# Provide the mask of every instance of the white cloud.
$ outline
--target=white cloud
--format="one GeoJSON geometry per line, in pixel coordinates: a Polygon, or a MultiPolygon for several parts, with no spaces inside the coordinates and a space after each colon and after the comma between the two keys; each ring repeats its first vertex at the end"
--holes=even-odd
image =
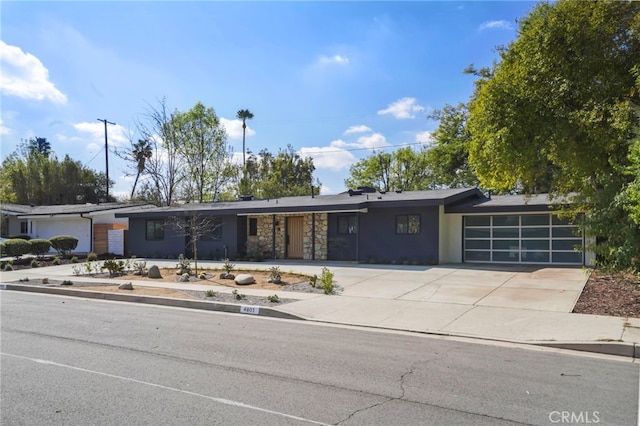
{"type": "MultiPolygon", "coordinates": [[[[221,117],[220,121],[224,126],[226,130],[227,134],[230,139],[242,139],[243,130],[242,127],[242,120],[236,119],[228,119],[221,117]]],[[[246,135],[247,137],[255,135],[257,133],[247,125],[246,130],[246,135]]]]}
{"type": "Polygon", "coordinates": [[[513,27],[511,23],[505,20],[496,20],[492,21],[487,21],[483,23],[479,26],[479,30],[481,31],[489,29],[498,29],[513,30],[513,27]]]}
{"type": "Polygon", "coordinates": [[[3,122],[1,118],[0,119],[0,135],[5,135],[11,133],[11,130],[3,125],[3,122]]]}
{"type": "Polygon", "coordinates": [[[34,99],[39,101],[47,99],[55,103],[62,104],[67,103],[67,96],[55,87],[55,86],[49,79],[49,74],[48,70],[37,57],[29,53],[26,53],[18,47],[9,45],[0,40],[0,62],[2,69],[0,76],[0,89],[4,95],[15,96],[25,99],[34,99]]]}
{"type": "Polygon", "coordinates": [[[431,144],[432,142],[432,133],[429,131],[422,131],[424,132],[420,132],[415,135],[415,141],[419,143],[427,144],[431,144]]]}
{"type": "Polygon", "coordinates": [[[318,169],[327,169],[337,171],[346,169],[357,161],[351,152],[343,149],[339,146],[339,141],[334,141],[327,147],[303,147],[297,152],[300,156],[305,158],[309,157],[313,159],[314,166],[318,169]]]}
{"type": "Polygon", "coordinates": [[[372,131],[372,129],[365,125],[353,125],[355,126],[350,126],[344,133],[345,135],[349,134],[358,133],[363,133],[372,131]]]}
{"type": "Polygon", "coordinates": [[[363,148],[372,148],[370,149],[378,148],[382,148],[390,145],[386,140],[386,138],[382,134],[378,133],[372,133],[374,134],[359,137],[357,141],[357,146],[363,148]]]}
{"type": "MultiPolygon", "coordinates": [[[[90,144],[94,144],[104,146],[105,132],[104,123],[97,121],[95,122],[82,122],[74,124],[73,126],[79,133],[87,135],[82,138],[90,144]]],[[[126,136],[125,129],[120,125],[116,124],[114,125],[108,124],[107,127],[108,142],[110,146],[125,146],[129,141],[126,136]]]]}
{"type": "Polygon", "coordinates": [[[389,104],[387,108],[383,110],[380,110],[376,113],[379,115],[384,115],[389,114],[393,115],[396,119],[404,119],[415,118],[415,113],[425,111],[425,107],[421,106],[416,103],[416,99],[411,97],[405,97],[391,104],[389,104]]]}
{"type": "Polygon", "coordinates": [[[343,55],[336,54],[332,56],[322,56],[318,59],[318,63],[327,65],[330,64],[346,65],[350,62],[348,57],[343,55]]]}
{"type": "Polygon", "coordinates": [[[329,186],[322,184],[321,183],[320,190],[320,194],[322,195],[335,194],[336,192],[332,190],[329,186]]]}

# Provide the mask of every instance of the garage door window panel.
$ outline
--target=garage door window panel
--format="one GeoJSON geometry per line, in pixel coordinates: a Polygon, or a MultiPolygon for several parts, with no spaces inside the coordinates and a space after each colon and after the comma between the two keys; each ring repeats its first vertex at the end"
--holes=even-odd
{"type": "Polygon", "coordinates": [[[508,228],[504,227],[506,228],[493,228],[493,238],[519,238],[519,228],[508,228]]]}

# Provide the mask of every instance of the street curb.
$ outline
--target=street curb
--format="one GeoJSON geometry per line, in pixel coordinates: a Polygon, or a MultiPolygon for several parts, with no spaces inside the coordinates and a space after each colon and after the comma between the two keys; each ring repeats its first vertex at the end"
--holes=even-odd
{"type": "Polygon", "coordinates": [[[304,320],[304,318],[287,313],[268,307],[253,305],[244,305],[183,299],[156,297],[158,296],[144,296],[119,293],[100,292],[87,290],[55,287],[45,287],[28,285],[10,284],[0,284],[0,290],[7,290],[49,294],[124,302],[148,304],[166,306],[231,313],[254,316],[259,316],[284,319],[300,320],[304,320]]]}
{"type": "Polygon", "coordinates": [[[142,296],[119,293],[100,292],[87,290],[55,287],[48,287],[14,284],[0,284],[0,290],[7,290],[49,294],[134,303],[138,303],[231,313],[284,319],[309,321],[330,324],[340,324],[371,328],[401,331],[408,331],[436,336],[455,337],[510,343],[577,351],[583,352],[626,357],[634,359],[640,358],[640,345],[622,342],[546,342],[536,341],[519,341],[491,338],[484,338],[480,336],[460,334],[445,333],[436,331],[427,331],[405,330],[392,327],[383,327],[372,325],[342,323],[310,319],[283,312],[269,307],[250,305],[244,305],[183,299],[165,298],[154,296],[142,296]]]}

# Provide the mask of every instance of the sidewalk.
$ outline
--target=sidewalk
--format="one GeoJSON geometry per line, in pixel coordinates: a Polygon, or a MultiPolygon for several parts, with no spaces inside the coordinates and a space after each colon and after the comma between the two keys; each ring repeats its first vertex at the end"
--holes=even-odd
{"type": "MultiPolygon", "coordinates": [[[[280,291],[278,297],[298,300],[270,309],[314,321],[353,325],[542,345],[635,357],[640,357],[640,319],[576,314],[570,313],[588,277],[583,271],[573,268],[547,268],[458,265],[418,266],[370,265],[325,262],[313,263],[279,261],[257,263],[237,262],[237,269],[266,269],[277,264],[281,270],[319,275],[323,266],[327,266],[334,274],[341,291],[338,295],[328,295],[280,291]]],[[[0,273],[0,282],[9,283],[25,277],[38,278],[74,279],[71,264],[37,269],[31,269],[0,273]]],[[[133,287],[158,287],[199,290],[213,289],[217,292],[232,292],[232,288],[221,286],[205,287],[193,284],[140,281],[132,281],[133,287]]],[[[149,260],[146,266],[175,267],[175,260],[149,260]]],[[[275,291],[246,288],[243,294],[267,297],[275,291]]],[[[200,261],[199,266],[220,268],[221,262],[200,261]]],[[[104,282],[104,279],[82,277],[82,281],[104,282]]]]}

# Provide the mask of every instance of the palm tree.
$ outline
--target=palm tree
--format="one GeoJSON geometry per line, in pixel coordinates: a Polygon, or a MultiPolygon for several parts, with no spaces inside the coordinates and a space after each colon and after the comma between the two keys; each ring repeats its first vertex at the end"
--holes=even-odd
{"type": "Polygon", "coordinates": [[[245,144],[246,122],[247,119],[252,119],[254,116],[254,114],[250,112],[250,111],[246,109],[242,109],[237,112],[237,116],[236,117],[241,120],[242,120],[243,126],[242,124],[243,130],[243,169],[246,164],[246,160],[245,156],[246,152],[245,144]]]}
{"type": "Polygon", "coordinates": [[[135,191],[136,186],[140,175],[144,172],[146,164],[146,160],[150,158],[153,153],[150,142],[145,139],[139,139],[137,143],[134,144],[131,152],[133,159],[137,164],[137,173],[131,193],[131,199],[133,198],[135,191]]]}

